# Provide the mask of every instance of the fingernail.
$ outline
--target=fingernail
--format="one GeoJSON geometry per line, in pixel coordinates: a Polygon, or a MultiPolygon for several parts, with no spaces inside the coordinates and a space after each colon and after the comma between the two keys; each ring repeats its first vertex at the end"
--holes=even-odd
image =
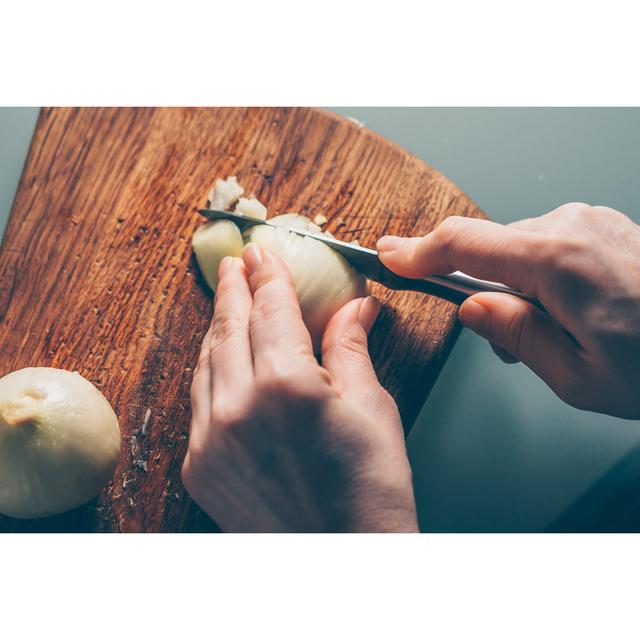
{"type": "Polygon", "coordinates": [[[460,308],[459,313],[459,318],[464,326],[480,334],[485,336],[490,333],[491,325],[491,315],[489,310],[481,304],[472,300],[466,300],[460,308]]]}
{"type": "Polygon", "coordinates": [[[262,264],[262,255],[259,247],[253,243],[249,243],[244,249],[242,253],[242,258],[249,274],[253,274],[262,264]]]}
{"type": "Polygon", "coordinates": [[[363,300],[360,306],[358,319],[361,325],[365,330],[368,335],[375,322],[379,313],[380,307],[379,301],[374,296],[369,296],[363,300]]]}
{"type": "Polygon", "coordinates": [[[264,263],[272,265],[276,263],[276,260],[272,252],[271,252],[267,249],[263,247],[260,247],[261,256],[264,263]]]}
{"type": "Polygon", "coordinates": [[[406,242],[407,238],[396,236],[384,236],[378,240],[377,245],[377,250],[381,252],[387,252],[394,251],[398,249],[406,242]]]}
{"type": "Polygon", "coordinates": [[[221,279],[223,276],[229,269],[233,263],[233,258],[230,256],[225,256],[222,260],[219,265],[218,272],[218,279],[221,279]]]}
{"type": "Polygon", "coordinates": [[[233,270],[236,271],[242,271],[244,268],[244,263],[241,257],[233,256],[235,257],[231,257],[230,264],[228,268],[233,270]]]}

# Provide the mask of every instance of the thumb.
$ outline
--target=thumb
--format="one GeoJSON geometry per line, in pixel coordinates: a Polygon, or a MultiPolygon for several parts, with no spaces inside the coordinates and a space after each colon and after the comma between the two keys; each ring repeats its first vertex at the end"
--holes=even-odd
{"type": "Polygon", "coordinates": [[[576,353],[576,344],[573,338],[554,320],[548,315],[522,299],[507,294],[495,293],[481,293],[468,298],[459,308],[459,316],[462,324],[488,340],[500,350],[505,351],[528,366],[557,392],[565,386],[567,374],[570,364],[576,353]]]}
{"type": "MultiPolygon", "coordinates": [[[[331,374],[335,386],[343,397],[352,407],[373,418],[380,419],[380,414],[388,411],[389,397],[379,383],[368,350],[368,333],[371,329],[379,312],[379,302],[372,297],[350,301],[333,316],[326,327],[322,342],[322,366],[331,374]]],[[[391,403],[391,407],[395,411],[395,405],[391,403]]]]}
{"type": "Polygon", "coordinates": [[[435,273],[452,271],[446,266],[442,267],[433,251],[429,251],[432,243],[425,237],[414,237],[408,238],[396,236],[385,236],[376,242],[380,260],[392,271],[402,276],[415,278],[424,277],[435,273]]]}

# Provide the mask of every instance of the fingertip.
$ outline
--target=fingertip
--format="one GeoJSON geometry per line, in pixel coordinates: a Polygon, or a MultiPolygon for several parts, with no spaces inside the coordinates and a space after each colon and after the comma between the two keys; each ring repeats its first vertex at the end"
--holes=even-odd
{"type": "Polygon", "coordinates": [[[388,235],[384,236],[377,241],[376,247],[379,252],[383,253],[387,253],[395,251],[401,247],[407,240],[407,238],[400,237],[398,236],[388,235]]]}
{"type": "Polygon", "coordinates": [[[243,259],[242,258],[238,256],[234,256],[232,259],[233,263],[233,267],[242,271],[246,271],[246,270],[243,259]]]}
{"type": "Polygon", "coordinates": [[[378,257],[383,264],[392,271],[402,276],[409,277],[423,277],[429,273],[431,273],[430,266],[424,259],[423,252],[424,238],[420,237],[408,238],[401,238],[393,236],[385,236],[379,240],[377,245],[378,251],[378,257]]]}
{"type": "Polygon", "coordinates": [[[264,266],[274,267],[281,270],[288,270],[286,262],[277,254],[262,246],[252,243],[248,243],[244,248],[242,254],[242,258],[249,274],[252,275],[264,266]]]}
{"type": "Polygon", "coordinates": [[[338,334],[360,328],[362,328],[367,335],[375,323],[381,307],[380,302],[373,296],[353,299],[340,308],[329,321],[325,329],[325,335],[332,339],[338,334]]]}
{"type": "Polygon", "coordinates": [[[324,352],[344,334],[353,330],[353,327],[358,327],[360,310],[363,302],[366,298],[357,298],[351,300],[341,307],[328,321],[324,329],[321,344],[321,352],[324,352]]]}
{"type": "Polygon", "coordinates": [[[406,263],[404,252],[398,251],[385,251],[378,249],[378,258],[389,270],[398,273],[404,269],[406,263]]]}
{"type": "Polygon", "coordinates": [[[346,326],[356,324],[358,323],[359,315],[361,306],[365,298],[359,298],[355,299],[352,299],[335,312],[333,316],[329,320],[325,328],[325,335],[329,329],[332,329],[337,326],[346,326]]]}
{"type": "Polygon", "coordinates": [[[216,289],[216,305],[218,302],[219,298],[227,285],[231,281],[237,281],[239,275],[246,279],[247,275],[243,260],[239,257],[235,256],[226,256],[221,260],[218,270],[218,283],[216,289]]]}
{"type": "Polygon", "coordinates": [[[323,367],[331,374],[334,386],[346,401],[359,410],[375,415],[381,410],[375,399],[381,397],[380,388],[368,349],[367,333],[375,321],[379,307],[378,301],[371,297],[353,299],[341,308],[330,320],[323,336],[321,360],[323,367]]]}
{"type": "Polygon", "coordinates": [[[225,256],[221,261],[218,268],[218,281],[220,281],[231,266],[233,262],[232,256],[225,256]]]}
{"type": "Polygon", "coordinates": [[[485,335],[490,332],[491,318],[491,314],[489,309],[479,301],[474,298],[467,298],[459,308],[458,315],[462,324],[466,327],[480,334],[485,335]]]}
{"type": "Polygon", "coordinates": [[[262,264],[263,260],[263,253],[260,247],[254,243],[249,243],[244,248],[242,252],[242,259],[247,270],[250,275],[256,272],[262,264]]]}

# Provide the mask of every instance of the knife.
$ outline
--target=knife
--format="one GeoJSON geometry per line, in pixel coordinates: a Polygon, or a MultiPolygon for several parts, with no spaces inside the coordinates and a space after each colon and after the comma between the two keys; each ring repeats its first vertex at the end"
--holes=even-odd
{"type": "Polygon", "coordinates": [[[265,225],[286,230],[297,235],[310,238],[323,243],[341,255],[360,273],[370,280],[393,290],[403,290],[420,292],[447,300],[459,305],[467,298],[477,293],[486,292],[506,293],[522,299],[543,310],[541,303],[529,295],[500,283],[478,279],[457,271],[447,275],[436,275],[421,279],[416,279],[399,276],[386,268],[380,260],[377,251],[346,242],[324,235],[241,214],[225,211],[203,209],[198,212],[209,220],[231,220],[243,230],[253,225],[265,225]]]}

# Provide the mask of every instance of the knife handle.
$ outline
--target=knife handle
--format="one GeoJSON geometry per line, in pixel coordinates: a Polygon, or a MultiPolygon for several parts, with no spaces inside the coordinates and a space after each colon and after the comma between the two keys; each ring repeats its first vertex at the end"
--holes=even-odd
{"type": "Polygon", "coordinates": [[[470,296],[482,292],[491,292],[504,293],[518,297],[544,311],[544,307],[538,300],[518,290],[509,287],[503,284],[479,279],[469,276],[461,272],[456,272],[447,275],[433,276],[422,279],[416,279],[397,277],[392,284],[392,288],[399,290],[406,290],[417,291],[444,299],[459,305],[470,296]]]}

